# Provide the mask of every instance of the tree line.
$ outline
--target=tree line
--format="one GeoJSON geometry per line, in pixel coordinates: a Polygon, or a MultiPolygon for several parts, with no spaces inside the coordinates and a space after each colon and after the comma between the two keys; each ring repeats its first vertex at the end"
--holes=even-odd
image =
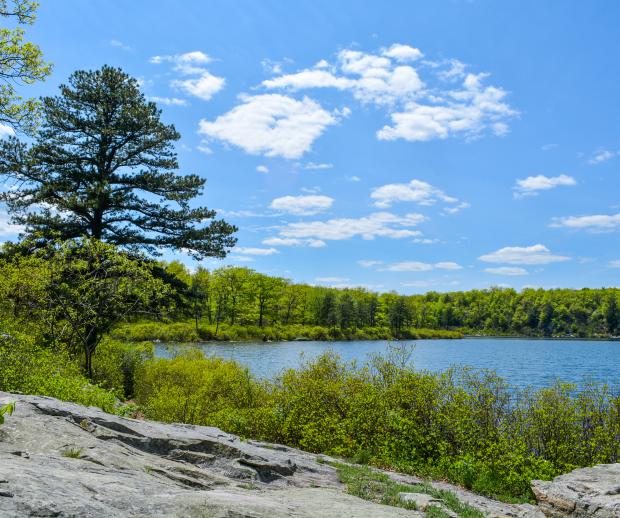
{"type": "Polygon", "coordinates": [[[612,288],[590,289],[525,289],[519,292],[513,289],[496,287],[487,289],[445,293],[431,292],[421,295],[400,295],[394,292],[377,293],[361,288],[334,288],[295,283],[283,278],[265,275],[245,267],[225,267],[210,271],[200,266],[193,274],[179,261],[166,265],[166,270],[180,281],[177,291],[178,302],[168,315],[172,320],[192,319],[197,327],[202,322],[217,326],[221,324],[263,326],[300,324],[351,329],[374,327],[388,327],[398,335],[403,329],[414,328],[461,330],[470,333],[536,336],[573,336],[578,337],[615,336],[620,334],[620,290],[612,288]]]}

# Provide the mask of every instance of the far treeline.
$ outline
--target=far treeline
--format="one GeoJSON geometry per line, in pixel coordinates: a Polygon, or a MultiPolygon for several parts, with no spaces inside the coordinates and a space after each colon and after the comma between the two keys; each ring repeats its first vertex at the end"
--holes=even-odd
{"type": "MultiPolygon", "coordinates": [[[[272,335],[268,328],[303,326],[319,326],[323,328],[310,337],[322,339],[408,337],[425,337],[414,330],[452,331],[460,334],[511,335],[541,337],[613,337],[620,334],[620,289],[525,289],[519,292],[513,289],[501,288],[444,293],[430,292],[423,295],[400,295],[396,293],[375,293],[362,288],[334,288],[294,283],[286,279],[265,275],[245,267],[224,267],[210,271],[201,267],[192,273],[181,263],[176,261],[166,265],[166,270],[179,281],[176,286],[176,305],[168,311],[163,320],[172,324],[167,328],[162,323],[125,326],[119,332],[129,338],[142,339],[156,338],[167,339],[198,337],[204,339],[254,338],[262,334],[269,338],[281,338],[286,336],[272,335]],[[249,330],[250,336],[239,335],[240,327],[249,330]],[[233,327],[238,331],[231,336],[233,327]]],[[[453,337],[458,334],[431,333],[430,336],[453,337]]]]}

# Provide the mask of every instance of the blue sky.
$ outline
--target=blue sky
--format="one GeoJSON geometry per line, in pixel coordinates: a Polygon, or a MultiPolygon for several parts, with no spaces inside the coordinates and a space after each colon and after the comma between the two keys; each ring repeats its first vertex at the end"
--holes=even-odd
{"type": "MultiPolygon", "coordinates": [[[[317,1],[110,1],[55,0],[42,2],[37,23],[27,32],[55,65],[52,78],[29,89],[30,95],[50,95],[75,69],[93,69],[105,64],[119,66],[141,80],[145,94],[162,106],[164,120],[175,124],[182,135],[178,148],[182,172],[196,172],[209,180],[199,203],[214,208],[240,228],[238,247],[225,262],[207,261],[204,265],[237,264],[304,282],[341,286],[358,285],[406,293],[459,290],[492,286],[593,287],[620,285],[620,141],[617,56],[620,42],[620,6],[617,2],[537,1],[502,2],[480,1],[377,2],[317,1]]],[[[5,239],[12,229],[3,225],[5,239]]]]}

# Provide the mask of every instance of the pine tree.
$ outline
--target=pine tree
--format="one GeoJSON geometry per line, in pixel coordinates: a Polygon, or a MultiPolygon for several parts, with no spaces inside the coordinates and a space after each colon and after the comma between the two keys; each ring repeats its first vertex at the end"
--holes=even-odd
{"type": "Polygon", "coordinates": [[[202,192],[205,180],[194,174],[183,176],[176,173],[178,166],[174,144],[180,137],[175,128],[160,121],[161,111],[140,92],[138,82],[119,69],[106,66],[96,71],[78,71],[71,75],[68,84],[60,86],[60,96],[42,98],[43,124],[32,146],[11,137],[0,144],[0,174],[14,180],[14,187],[0,196],[6,202],[16,224],[25,225],[26,233],[45,240],[90,237],[125,248],[157,254],[164,248],[186,250],[197,258],[209,256],[224,257],[237,240],[232,235],[237,229],[222,220],[214,220],[215,212],[204,207],[193,208],[189,203],[202,192]]]}

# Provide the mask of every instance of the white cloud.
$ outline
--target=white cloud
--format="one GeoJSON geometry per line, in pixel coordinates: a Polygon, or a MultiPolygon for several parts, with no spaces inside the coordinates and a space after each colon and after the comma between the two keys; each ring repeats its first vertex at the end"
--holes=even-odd
{"type": "Polygon", "coordinates": [[[609,260],[608,266],[612,268],[620,268],[620,260],[611,260],[610,262],[609,260]]]}
{"type": "Polygon", "coordinates": [[[362,179],[358,176],[354,175],[347,178],[347,179],[352,182],[360,182],[361,180],[362,179]]]}
{"type": "Polygon", "coordinates": [[[588,162],[592,165],[596,165],[610,160],[619,154],[616,152],[603,149],[599,149],[601,150],[596,151],[593,155],[588,162]]]}
{"type": "Polygon", "coordinates": [[[302,239],[292,238],[272,237],[272,238],[263,239],[262,243],[266,245],[279,246],[307,247],[314,248],[322,248],[326,246],[326,244],[324,241],[317,239],[302,239]]]}
{"type": "Polygon", "coordinates": [[[411,229],[427,219],[423,215],[414,213],[408,214],[403,217],[386,212],[377,212],[361,218],[342,218],[325,221],[318,221],[290,223],[280,229],[280,237],[293,238],[312,238],[322,240],[346,240],[356,237],[361,237],[366,240],[371,240],[377,237],[385,237],[395,239],[418,236],[422,233],[411,229]]]}
{"type": "Polygon", "coordinates": [[[435,263],[434,267],[438,269],[451,270],[458,270],[462,269],[462,265],[461,267],[458,263],[452,262],[437,262],[439,263],[435,263]]]}
{"type": "Polygon", "coordinates": [[[12,127],[0,123],[0,139],[6,137],[15,135],[15,132],[12,127]]]}
{"type": "Polygon", "coordinates": [[[206,101],[210,100],[213,96],[223,88],[225,83],[225,79],[214,75],[207,71],[201,73],[200,77],[185,79],[179,79],[171,81],[171,86],[180,90],[188,94],[199,98],[206,101]]]}
{"type": "Polygon", "coordinates": [[[165,105],[180,106],[186,106],[187,102],[186,100],[173,97],[168,97],[150,96],[148,99],[153,102],[165,105]]]}
{"type": "Polygon", "coordinates": [[[153,56],[149,61],[154,64],[160,64],[166,62],[171,63],[175,71],[184,76],[195,76],[182,79],[175,79],[170,82],[171,87],[179,90],[203,100],[208,101],[225,86],[225,79],[212,74],[203,66],[212,61],[211,57],[201,51],[194,51],[181,54],[162,56],[153,56]]]}
{"type": "Polygon", "coordinates": [[[350,92],[358,101],[385,107],[393,122],[377,131],[377,137],[382,140],[404,139],[411,141],[421,141],[461,136],[472,139],[487,131],[500,136],[508,132],[507,120],[519,114],[506,103],[507,93],[503,88],[483,84],[489,74],[465,73],[466,65],[455,58],[437,62],[425,60],[413,65],[403,63],[415,61],[423,56],[420,50],[405,44],[394,44],[375,53],[370,53],[352,49],[344,49],[336,54],[335,60],[331,63],[324,59],[312,67],[268,79],[262,82],[262,86],[269,89],[299,90],[313,88],[328,88],[350,92]],[[456,89],[446,89],[446,80],[451,86],[459,80],[462,84],[456,89]],[[421,73],[426,74],[422,80],[421,73]]]}
{"type": "Polygon", "coordinates": [[[263,165],[260,165],[256,167],[256,171],[260,173],[267,173],[269,172],[269,168],[267,166],[263,165]]]}
{"type": "Polygon", "coordinates": [[[493,268],[487,268],[483,271],[498,275],[515,276],[519,276],[528,275],[529,273],[527,270],[521,267],[495,267],[493,268]]]}
{"type": "Polygon", "coordinates": [[[466,202],[462,202],[458,204],[459,205],[449,207],[445,207],[441,212],[442,215],[454,215],[460,212],[460,211],[471,207],[470,203],[466,202]]]}
{"type": "Polygon", "coordinates": [[[24,231],[26,229],[20,225],[16,225],[10,222],[11,217],[4,211],[0,211],[0,236],[5,237],[16,236],[24,231]]]}
{"type": "Polygon", "coordinates": [[[270,205],[270,208],[290,214],[295,215],[315,215],[328,209],[332,206],[334,199],[330,197],[322,195],[301,195],[299,196],[286,196],[273,199],[270,205]]]}
{"type": "Polygon", "coordinates": [[[373,189],[370,196],[375,201],[374,206],[381,208],[389,208],[393,203],[405,201],[417,203],[421,205],[433,205],[438,201],[442,201],[448,203],[456,203],[460,200],[447,195],[439,189],[424,181],[414,179],[406,184],[389,184],[373,189]]]}
{"type": "Polygon", "coordinates": [[[457,59],[450,59],[445,62],[447,69],[438,72],[438,77],[445,81],[455,81],[464,77],[467,65],[463,63],[457,59]]]}
{"type": "Polygon", "coordinates": [[[393,44],[392,46],[382,52],[383,55],[388,57],[393,58],[399,61],[413,61],[423,57],[423,53],[418,49],[412,47],[408,45],[398,44],[393,44]]]}
{"type": "Polygon", "coordinates": [[[213,60],[209,56],[201,51],[191,51],[183,54],[167,55],[161,56],[157,55],[150,58],[149,62],[153,64],[160,64],[164,62],[170,62],[178,67],[189,66],[204,65],[211,62],[213,60]]]}
{"type": "Polygon", "coordinates": [[[299,101],[287,96],[276,94],[267,94],[254,96],[241,96],[242,103],[227,113],[218,117],[212,122],[204,119],[200,121],[199,133],[233,144],[252,154],[260,154],[271,157],[276,156],[292,159],[300,158],[305,152],[309,151],[314,141],[321,136],[327,127],[337,123],[338,119],[331,113],[325,110],[316,102],[306,97],[299,101]]]}
{"type": "Polygon", "coordinates": [[[201,141],[201,143],[197,146],[197,150],[204,154],[209,155],[213,154],[213,150],[207,145],[206,141],[201,141]]]}
{"type": "Polygon", "coordinates": [[[332,88],[351,91],[355,98],[365,103],[389,104],[403,97],[412,97],[423,88],[424,84],[419,77],[416,69],[410,66],[394,64],[391,58],[400,61],[412,60],[418,50],[405,45],[394,45],[381,56],[348,49],[339,51],[335,65],[331,65],[323,59],[312,68],[302,70],[298,72],[284,75],[263,81],[262,86],[271,89],[286,89],[297,90],[311,88],[332,88]]]}
{"type": "Polygon", "coordinates": [[[380,271],[405,272],[411,272],[430,271],[435,269],[456,271],[462,269],[462,266],[454,262],[439,262],[434,264],[416,261],[406,261],[391,264],[385,267],[380,269],[380,271]]]}
{"type": "Polygon", "coordinates": [[[551,227],[589,230],[594,232],[611,231],[620,227],[620,213],[612,215],[597,215],[575,216],[553,218],[551,225],[551,227]]]}
{"type": "Polygon", "coordinates": [[[280,252],[274,248],[266,248],[244,247],[238,247],[238,246],[233,249],[233,251],[243,255],[260,256],[267,256],[277,254],[280,252]]]}
{"type": "Polygon", "coordinates": [[[435,238],[416,238],[412,240],[413,243],[420,244],[434,244],[439,242],[439,239],[435,238]]]}
{"type": "Polygon", "coordinates": [[[518,115],[505,101],[507,91],[493,86],[484,86],[482,82],[488,74],[468,74],[463,81],[462,89],[446,93],[444,97],[439,97],[435,103],[424,104],[417,100],[407,102],[402,111],[391,113],[392,125],[387,125],[377,132],[379,140],[389,140],[402,139],[410,141],[424,141],[459,136],[470,138],[478,136],[485,130],[489,129],[497,135],[504,135],[508,128],[502,121],[518,115]]]}
{"type": "Polygon", "coordinates": [[[125,44],[121,41],[116,39],[112,39],[109,43],[109,44],[114,47],[122,49],[120,50],[128,51],[132,50],[131,46],[125,44]]]}
{"type": "Polygon", "coordinates": [[[535,196],[539,194],[539,191],[549,190],[559,186],[573,186],[577,184],[576,180],[570,176],[563,174],[555,177],[548,177],[543,175],[531,176],[524,179],[517,179],[514,188],[514,196],[517,198],[528,196],[535,196]]]}
{"type": "Polygon", "coordinates": [[[329,163],[319,163],[309,162],[301,165],[302,169],[311,170],[320,170],[333,168],[333,164],[329,163]]]}
{"type": "Polygon", "coordinates": [[[230,217],[249,217],[253,218],[262,217],[266,217],[265,215],[249,210],[234,210],[216,209],[216,212],[220,215],[230,217]]]}
{"type": "Polygon", "coordinates": [[[517,265],[529,265],[548,264],[556,262],[569,261],[569,257],[551,254],[550,250],[542,244],[537,244],[532,246],[522,247],[504,247],[492,253],[480,256],[479,258],[481,261],[493,263],[501,263],[517,265]]]}
{"type": "Polygon", "coordinates": [[[361,266],[365,268],[369,268],[383,264],[383,261],[379,260],[358,260],[357,263],[361,266]]]}

